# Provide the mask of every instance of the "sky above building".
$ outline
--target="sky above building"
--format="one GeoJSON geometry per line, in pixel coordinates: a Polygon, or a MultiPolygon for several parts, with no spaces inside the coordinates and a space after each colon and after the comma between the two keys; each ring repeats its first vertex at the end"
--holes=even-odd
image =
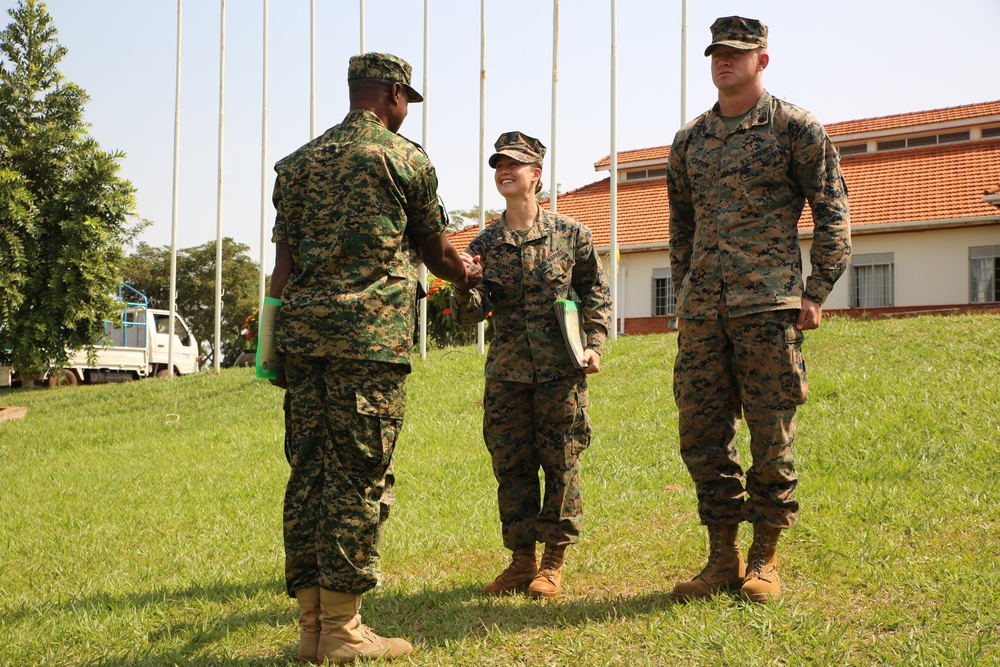
{"type": "MultiPolygon", "coordinates": [[[[946,3],[923,0],[845,0],[834,4],[793,0],[688,0],[686,121],[708,109],[717,99],[704,52],[714,18],[736,14],[761,19],[769,28],[770,63],[763,78],[770,93],[809,110],[826,123],[954,106],[1000,99],[1000,44],[988,27],[1000,24],[1000,0],[956,0],[946,3]]],[[[225,4],[225,72],[221,232],[250,247],[251,258],[259,258],[263,204],[266,269],[274,262],[271,246],[273,163],[310,139],[314,103],[316,134],[339,122],[347,112],[347,59],[361,49],[361,0],[316,0],[315,100],[310,94],[310,0],[270,0],[269,16],[266,168],[262,180],[263,0],[233,0],[225,4]]],[[[549,188],[554,160],[560,190],[569,191],[608,176],[593,165],[611,151],[611,0],[566,0],[560,1],[556,141],[552,138],[553,3],[542,0],[485,0],[485,158],[498,134],[516,128],[550,146],[542,179],[549,188]]],[[[123,151],[122,174],[137,187],[138,215],[152,223],[140,239],[157,246],[171,243],[178,2],[169,0],[47,0],[46,5],[68,54],[60,66],[64,75],[91,95],[85,116],[103,149],[123,151]]],[[[450,209],[468,209],[480,203],[480,69],[481,3],[474,0],[429,0],[428,67],[424,63],[424,2],[420,0],[364,0],[364,50],[392,52],[413,64],[415,89],[427,85],[427,104],[413,104],[400,133],[425,146],[438,171],[441,195],[450,209]]],[[[177,242],[181,248],[216,240],[218,230],[221,1],[187,0],[182,11],[180,135],[177,242]]],[[[682,13],[680,0],[619,0],[617,7],[617,150],[668,145],[682,122],[682,13]]],[[[482,188],[486,208],[503,208],[487,167],[482,188]]],[[[12,8],[15,0],[0,0],[0,8],[12,8]]]]}

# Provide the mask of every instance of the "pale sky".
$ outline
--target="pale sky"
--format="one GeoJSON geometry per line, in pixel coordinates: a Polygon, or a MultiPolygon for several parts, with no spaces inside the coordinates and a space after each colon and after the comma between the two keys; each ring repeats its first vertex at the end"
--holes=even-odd
{"type": "MultiPolygon", "coordinates": [[[[834,3],[799,0],[688,0],[688,121],[711,106],[716,98],[704,52],[714,18],[736,14],[759,19],[769,26],[770,64],[763,78],[770,93],[812,111],[824,123],[933,109],[1000,99],[1000,43],[993,34],[1000,23],[1000,0],[844,0],[834,3]]],[[[121,174],[137,187],[138,215],[154,222],[141,239],[156,246],[171,243],[177,6],[176,0],[48,0],[47,6],[68,54],[60,66],[64,75],[91,95],[86,117],[103,149],[125,151],[121,174]]],[[[468,209],[479,202],[480,1],[430,0],[429,91],[427,105],[413,105],[400,133],[422,143],[422,113],[428,113],[426,148],[439,173],[441,194],[450,209],[468,209]]],[[[592,166],[610,152],[611,0],[564,0],[560,2],[557,179],[565,192],[607,177],[592,166]]],[[[680,123],[681,0],[619,0],[617,4],[617,138],[619,151],[669,144],[680,123]]],[[[183,21],[178,248],[216,240],[218,168],[220,1],[189,0],[183,4],[183,21]]],[[[518,129],[539,139],[551,149],[552,3],[546,0],[486,0],[486,156],[499,133],[518,129]]],[[[250,246],[253,259],[258,259],[261,215],[262,0],[230,0],[226,5],[226,27],[223,234],[250,246]]],[[[310,0],[270,0],[266,269],[274,262],[271,246],[273,163],[310,139],[310,0]]],[[[316,90],[317,134],[340,121],[347,112],[346,68],[349,57],[360,50],[360,0],[316,0],[316,90]]],[[[365,50],[392,52],[414,65],[414,88],[423,89],[423,0],[365,0],[365,50]]],[[[488,167],[485,176],[485,207],[503,208],[488,167]]],[[[552,161],[548,158],[542,178],[549,187],[552,161]]],[[[5,11],[15,0],[0,0],[5,11]]]]}

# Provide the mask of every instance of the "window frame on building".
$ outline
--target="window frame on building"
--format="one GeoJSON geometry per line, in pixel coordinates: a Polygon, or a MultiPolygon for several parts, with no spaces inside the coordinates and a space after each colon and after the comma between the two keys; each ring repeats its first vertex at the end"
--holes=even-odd
{"type": "Polygon", "coordinates": [[[894,252],[855,255],[852,257],[849,278],[849,307],[858,309],[891,308],[895,306],[894,293],[894,252]]]}
{"type": "Polygon", "coordinates": [[[655,317],[671,317],[675,315],[676,307],[676,292],[672,283],[671,268],[653,268],[651,276],[651,315],[655,317]]]}
{"type": "Polygon", "coordinates": [[[998,301],[1000,294],[1000,244],[990,246],[975,246],[969,248],[969,303],[990,303],[998,301]]]}

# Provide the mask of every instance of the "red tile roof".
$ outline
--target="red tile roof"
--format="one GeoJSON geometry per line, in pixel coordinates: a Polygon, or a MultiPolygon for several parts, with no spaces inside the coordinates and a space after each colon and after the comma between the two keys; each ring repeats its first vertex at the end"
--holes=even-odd
{"type": "Polygon", "coordinates": [[[891,129],[901,129],[940,123],[979,119],[990,116],[1000,116],[1000,101],[994,101],[927,111],[915,112],[833,123],[825,125],[828,133],[833,137],[841,135],[875,132],[891,129]]]}
{"type": "MultiPolygon", "coordinates": [[[[1000,101],[994,101],[927,111],[915,112],[833,123],[824,125],[828,133],[834,139],[838,136],[875,132],[893,129],[902,129],[939,123],[967,120],[972,121],[991,116],[1000,116],[1000,101]]],[[[648,148],[618,151],[618,165],[655,160],[665,162],[669,153],[669,145],[648,148]]],[[[610,156],[605,156],[594,164],[595,170],[610,167],[610,156]]]]}
{"type": "MultiPolygon", "coordinates": [[[[932,146],[921,149],[912,149],[846,156],[842,161],[842,168],[848,185],[852,227],[901,222],[937,220],[997,215],[997,209],[983,200],[983,193],[997,181],[1000,170],[1000,139],[932,146]]],[[[807,207],[800,221],[800,228],[812,227],[811,210],[807,207]]]]}
{"type": "MultiPolygon", "coordinates": [[[[620,167],[624,163],[631,163],[656,160],[665,162],[669,153],[669,146],[661,146],[657,147],[639,149],[622,151],[618,151],[618,162],[620,167]]],[[[594,166],[596,170],[610,166],[610,157],[609,155],[596,162],[594,166]]]]}
{"type": "MultiPolygon", "coordinates": [[[[844,156],[842,166],[849,191],[852,224],[855,228],[883,224],[998,216],[997,208],[983,200],[983,196],[1000,191],[1000,138],[910,149],[844,156]]],[[[667,243],[669,214],[664,178],[618,183],[618,243],[621,248],[667,243]]],[[[578,218],[590,228],[599,247],[610,247],[609,178],[560,195],[558,201],[558,212],[578,218]]],[[[904,115],[908,117],[936,118],[951,117],[966,106],[904,115]]],[[[476,226],[454,234],[451,238],[456,247],[464,248],[477,232],[476,226]]],[[[812,228],[811,211],[807,204],[799,224],[800,229],[812,228]]],[[[1000,102],[975,105],[981,114],[994,108],[1000,113],[1000,102]]],[[[660,149],[625,152],[629,155],[647,155],[660,149]]]]}

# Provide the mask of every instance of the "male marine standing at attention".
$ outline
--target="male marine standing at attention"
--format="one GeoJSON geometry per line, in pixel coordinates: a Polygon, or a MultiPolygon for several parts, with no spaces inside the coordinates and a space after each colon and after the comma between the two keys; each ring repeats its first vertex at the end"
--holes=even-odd
{"type": "Polygon", "coordinates": [[[387,496],[392,478],[387,474],[404,415],[416,301],[416,252],[434,274],[469,290],[480,281],[481,265],[455,250],[445,235],[447,220],[438,198],[436,172],[421,148],[397,134],[411,103],[424,100],[410,85],[411,66],[390,54],[368,53],[350,58],[348,77],[350,111],[341,123],[278,162],[274,193],[276,261],[269,295],[282,300],[275,327],[274,348],[284,355],[284,369],[290,400],[288,448],[291,470],[283,506],[286,590],[301,605],[299,661],[320,663],[397,658],[409,654],[413,647],[403,639],[380,637],[360,621],[361,595],[379,584],[379,536],[388,512],[387,496]]]}
{"type": "Polygon", "coordinates": [[[679,599],[706,597],[723,588],[740,588],[743,599],[760,602],[780,596],[776,551],[779,533],[796,523],[798,504],[792,495],[797,482],[792,456],[796,407],[807,399],[807,374],[801,351],[804,331],[819,327],[822,304],[850,261],[850,240],[847,189],[840,170],[838,154],[821,124],[808,112],[773,97],[763,89],[762,74],[768,64],[767,27],[752,19],[728,17],[715,20],[707,50],[719,103],[677,132],[669,155],[667,180],[670,212],[670,246],[672,281],[677,290],[678,348],[674,371],[674,395],[678,408],[680,452],[695,484],[700,520],[708,527],[710,550],[707,566],[692,580],[676,584],[672,594],[679,599]],[[797,224],[806,201],[810,203],[814,222],[810,275],[804,282],[797,224]],[[750,430],[753,465],[743,474],[734,440],[742,413],[750,430]],[[753,525],[753,542],[745,562],[738,547],[738,524],[745,520],[753,525]]]}

